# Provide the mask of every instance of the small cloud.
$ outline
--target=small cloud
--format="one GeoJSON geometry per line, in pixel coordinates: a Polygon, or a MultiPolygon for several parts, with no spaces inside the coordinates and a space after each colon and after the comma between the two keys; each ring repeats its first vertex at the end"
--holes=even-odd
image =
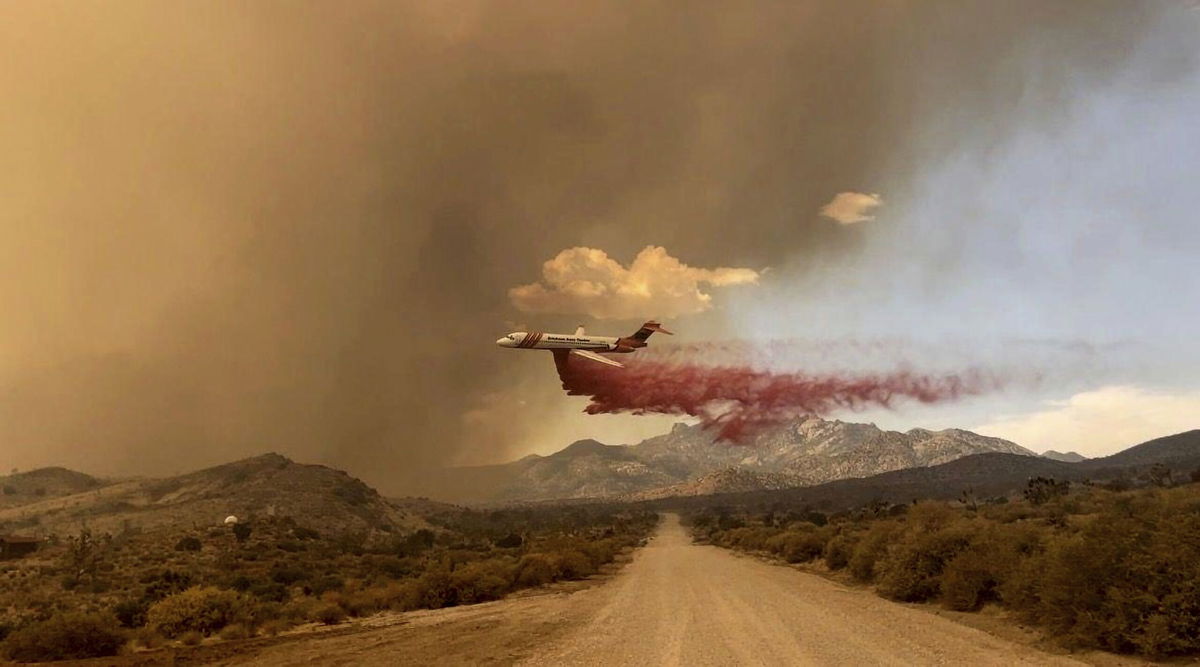
{"type": "Polygon", "coordinates": [[[1046,402],[1044,410],[1028,414],[1007,417],[970,429],[983,434],[1006,438],[1035,451],[1050,449],[1061,451],[1073,450],[1090,457],[1108,455],[1145,441],[1199,427],[1197,416],[1200,412],[1200,392],[1169,393],[1153,391],[1135,386],[1109,386],[1076,394],[1065,400],[1046,402]]]}
{"type": "Polygon", "coordinates": [[[579,247],[564,250],[543,265],[542,281],[510,288],[509,296],[514,306],[523,311],[537,313],[584,314],[600,319],[627,319],[657,317],[671,317],[702,312],[711,308],[711,295],[701,290],[703,286],[721,287],[757,283],[760,273],[752,269],[720,267],[709,269],[691,267],[671,256],[661,247],[647,245],[627,268],[598,249],[579,247]]]}
{"type": "Polygon", "coordinates": [[[876,216],[867,214],[884,203],[879,194],[868,194],[849,191],[839,193],[828,203],[819,210],[820,214],[845,225],[874,220],[876,216]]]}

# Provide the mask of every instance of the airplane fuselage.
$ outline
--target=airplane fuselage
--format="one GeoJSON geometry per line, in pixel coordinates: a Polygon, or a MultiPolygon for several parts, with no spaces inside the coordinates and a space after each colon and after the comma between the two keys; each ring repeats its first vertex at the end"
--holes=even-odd
{"type": "Polygon", "coordinates": [[[556,366],[561,372],[570,357],[576,357],[611,366],[624,367],[621,363],[603,356],[599,353],[628,353],[647,346],[647,340],[653,333],[658,332],[670,335],[657,321],[649,321],[630,336],[622,337],[589,336],[582,325],[572,334],[562,334],[535,332],[513,332],[497,340],[497,345],[508,348],[547,350],[552,351],[556,366]]]}
{"type": "Polygon", "coordinates": [[[636,347],[632,345],[621,345],[622,339],[615,337],[546,333],[540,332],[513,332],[497,340],[497,345],[510,348],[547,350],[568,349],[578,349],[611,352],[632,352],[636,347]]]}

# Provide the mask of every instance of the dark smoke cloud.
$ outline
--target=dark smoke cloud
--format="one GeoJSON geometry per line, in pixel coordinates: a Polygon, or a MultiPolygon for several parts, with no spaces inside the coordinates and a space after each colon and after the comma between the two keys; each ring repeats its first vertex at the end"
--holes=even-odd
{"type": "MultiPolygon", "coordinates": [[[[21,0],[7,5],[0,27],[0,142],[6,186],[0,252],[0,446],[13,466],[65,464],[101,473],[167,473],[270,450],[345,467],[392,492],[425,469],[482,449],[501,457],[526,452],[561,398],[546,366],[497,352],[489,343],[513,317],[505,289],[536,280],[540,262],[567,247],[598,247],[627,263],[638,249],[654,243],[694,266],[773,266],[789,261],[834,261],[861,248],[866,228],[834,225],[815,213],[832,194],[852,188],[871,193],[904,151],[928,104],[940,104],[998,133],[1017,97],[1056,121],[1054,89],[1061,84],[1097,85],[1137,39],[1147,8],[1129,3],[728,3],[362,2],[318,4],[92,3],[21,0]],[[497,402],[500,418],[464,421],[462,413],[526,387],[535,410],[497,402]],[[1037,89],[1022,91],[1031,45],[1042,67],[1037,89]],[[913,86],[933,72],[941,80],[936,96],[913,86]]],[[[731,327],[715,314],[691,320],[693,337],[728,335],[731,327]]],[[[538,328],[572,328],[574,319],[546,318],[538,328]]]]}

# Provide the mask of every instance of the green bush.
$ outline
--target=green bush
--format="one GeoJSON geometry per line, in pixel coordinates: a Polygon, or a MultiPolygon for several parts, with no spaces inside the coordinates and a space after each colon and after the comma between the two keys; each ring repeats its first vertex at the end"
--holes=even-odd
{"type": "Polygon", "coordinates": [[[253,617],[254,605],[252,601],[236,591],[219,589],[212,587],[194,587],[166,598],[152,605],[147,614],[147,625],[167,637],[174,638],[186,632],[193,631],[209,635],[232,623],[249,622],[253,617]]]}
{"type": "Polygon", "coordinates": [[[108,614],[69,612],[53,616],[46,620],[13,631],[3,642],[3,653],[7,658],[17,662],[33,662],[113,656],[117,654],[126,639],[115,616],[108,614]]]}

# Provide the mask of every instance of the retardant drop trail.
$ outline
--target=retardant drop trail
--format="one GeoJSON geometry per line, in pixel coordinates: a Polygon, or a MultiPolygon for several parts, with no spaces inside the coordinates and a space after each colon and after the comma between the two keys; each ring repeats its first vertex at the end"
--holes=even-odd
{"type": "Polygon", "coordinates": [[[1002,383],[994,375],[978,370],[947,374],[926,374],[905,370],[876,374],[841,375],[835,374],[776,373],[749,367],[715,366],[632,359],[625,369],[575,361],[567,354],[555,354],[555,361],[564,389],[571,395],[590,396],[591,402],[584,411],[590,414],[618,413],[686,415],[699,418],[704,426],[718,429],[718,439],[741,443],[762,429],[804,415],[824,416],[837,409],[857,410],[875,406],[889,407],[902,398],[927,403],[950,401],[998,389],[1002,383]]]}

